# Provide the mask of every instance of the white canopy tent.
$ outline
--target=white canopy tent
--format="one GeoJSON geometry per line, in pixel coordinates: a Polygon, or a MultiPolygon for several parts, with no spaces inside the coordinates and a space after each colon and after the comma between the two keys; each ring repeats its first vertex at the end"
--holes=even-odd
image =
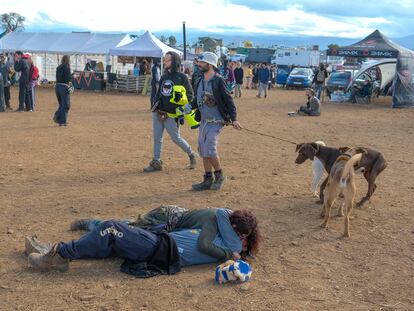
{"type": "Polygon", "coordinates": [[[110,34],[83,32],[63,33],[45,33],[23,32],[13,32],[1,38],[0,51],[7,52],[14,52],[18,50],[32,53],[32,57],[35,64],[39,69],[41,77],[53,82],[55,78],[55,69],[59,63],[59,56],[66,54],[72,55],[71,60],[71,65],[74,70],[83,70],[88,56],[93,56],[94,59],[109,65],[109,49],[124,45],[133,41],[129,35],[123,34],[110,34]]]}
{"type": "Polygon", "coordinates": [[[115,48],[111,48],[109,51],[110,54],[116,56],[123,56],[146,57],[155,57],[162,58],[167,52],[172,51],[182,55],[182,52],[167,45],[162,42],[152,34],[148,30],[145,33],[132,42],[115,48]]]}

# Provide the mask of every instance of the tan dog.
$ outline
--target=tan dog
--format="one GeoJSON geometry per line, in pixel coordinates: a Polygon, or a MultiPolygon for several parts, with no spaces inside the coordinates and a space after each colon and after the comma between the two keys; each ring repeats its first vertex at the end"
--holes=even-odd
{"type": "MultiPolygon", "coordinates": [[[[344,235],[344,237],[350,237],[349,228],[349,217],[353,208],[356,189],[355,184],[355,173],[354,168],[361,160],[363,154],[357,154],[351,157],[348,155],[343,155],[339,156],[331,168],[325,190],[324,201],[324,220],[320,227],[325,228],[328,226],[328,222],[330,218],[331,210],[333,204],[337,198],[341,195],[344,197],[346,209],[344,235]]],[[[344,216],[342,207],[342,203],[338,211],[338,216],[344,216]]]]}

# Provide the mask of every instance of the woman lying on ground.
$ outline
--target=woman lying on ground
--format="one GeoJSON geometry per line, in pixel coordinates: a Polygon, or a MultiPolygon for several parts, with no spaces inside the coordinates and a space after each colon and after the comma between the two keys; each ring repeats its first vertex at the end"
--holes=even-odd
{"type": "MultiPolygon", "coordinates": [[[[29,264],[36,269],[42,271],[56,270],[65,271],[69,269],[69,260],[88,258],[105,258],[114,256],[125,259],[120,271],[140,277],[148,277],[160,274],[174,274],[180,271],[180,267],[199,264],[206,264],[223,260],[210,256],[200,251],[198,241],[203,229],[189,229],[167,233],[163,230],[147,230],[129,225],[124,222],[111,220],[100,222],[94,221],[86,223],[91,230],[78,240],[74,240],[68,243],[61,242],[52,246],[51,250],[44,254],[38,253],[38,249],[26,241],[26,251],[29,255],[29,264]]],[[[239,211],[232,213],[233,219],[231,226],[235,233],[239,236],[239,240],[231,238],[226,240],[219,233],[212,242],[215,248],[221,249],[224,253],[237,257],[240,252],[248,252],[257,251],[260,237],[254,215],[247,211],[239,211]],[[243,248],[242,240],[248,241],[243,248]],[[250,237],[255,232],[255,238],[250,237]]]]}
{"type": "MultiPolygon", "coordinates": [[[[201,252],[212,257],[216,258],[220,261],[225,261],[231,259],[239,259],[232,253],[238,251],[229,247],[227,251],[214,245],[213,241],[219,236],[230,245],[236,246],[235,249],[242,249],[239,237],[242,236],[242,241],[245,247],[245,251],[239,252],[242,258],[257,253],[260,237],[260,233],[255,215],[251,212],[246,210],[241,210],[233,211],[229,209],[219,208],[207,208],[191,210],[173,205],[163,205],[142,216],[135,222],[130,222],[129,225],[147,229],[156,227],[164,229],[169,232],[185,229],[202,229],[198,241],[198,247],[201,252]],[[235,225],[239,226],[239,231],[236,235],[234,228],[235,225]]],[[[73,222],[71,225],[71,230],[92,230],[102,220],[82,219],[73,222]]]]}

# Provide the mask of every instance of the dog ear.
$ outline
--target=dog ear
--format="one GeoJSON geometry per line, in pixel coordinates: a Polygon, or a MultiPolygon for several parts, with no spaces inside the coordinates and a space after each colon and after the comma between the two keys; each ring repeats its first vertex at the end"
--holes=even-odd
{"type": "Polygon", "coordinates": [[[318,151],[319,152],[320,145],[316,143],[312,143],[309,145],[311,145],[314,150],[315,148],[315,155],[318,151]]]}
{"type": "Polygon", "coordinates": [[[346,146],[344,147],[339,147],[338,150],[342,153],[344,153],[351,149],[352,148],[350,148],[346,146]]]}
{"type": "Polygon", "coordinates": [[[300,149],[304,144],[305,143],[299,143],[301,144],[297,144],[296,147],[295,152],[298,152],[300,149]]]}
{"type": "Polygon", "coordinates": [[[311,144],[305,144],[301,149],[304,155],[308,158],[313,161],[317,151],[311,144]]]}

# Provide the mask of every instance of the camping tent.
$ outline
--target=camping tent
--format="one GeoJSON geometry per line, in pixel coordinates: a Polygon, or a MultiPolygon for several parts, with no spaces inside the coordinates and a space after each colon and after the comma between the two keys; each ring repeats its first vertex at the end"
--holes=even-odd
{"type": "Polygon", "coordinates": [[[414,107],[414,51],[410,50],[395,43],[389,39],[378,30],[376,30],[364,39],[354,44],[344,47],[329,49],[327,53],[328,56],[357,57],[355,58],[397,58],[397,69],[393,84],[393,108],[414,107]]]}
{"type": "Polygon", "coordinates": [[[164,56],[167,52],[172,51],[182,55],[182,52],[170,47],[162,42],[152,34],[148,30],[144,34],[139,37],[134,41],[125,45],[110,49],[109,52],[111,55],[120,56],[148,57],[155,57],[160,58],[164,56]]]}
{"type": "Polygon", "coordinates": [[[55,76],[55,69],[59,62],[59,56],[65,54],[74,55],[71,58],[71,66],[73,70],[83,69],[87,60],[86,55],[94,55],[94,59],[108,64],[109,59],[108,55],[110,48],[112,48],[132,42],[131,36],[124,34],[110,34],[83,32],[61,33],[47,33],[25,32],[13,32],[4,36],[1,40],[0,51],[9,52],[13,52],[18,50],[32,53],[32,57],[35,64],[39,68],[41,77],[54,82],[55,76]]]}

